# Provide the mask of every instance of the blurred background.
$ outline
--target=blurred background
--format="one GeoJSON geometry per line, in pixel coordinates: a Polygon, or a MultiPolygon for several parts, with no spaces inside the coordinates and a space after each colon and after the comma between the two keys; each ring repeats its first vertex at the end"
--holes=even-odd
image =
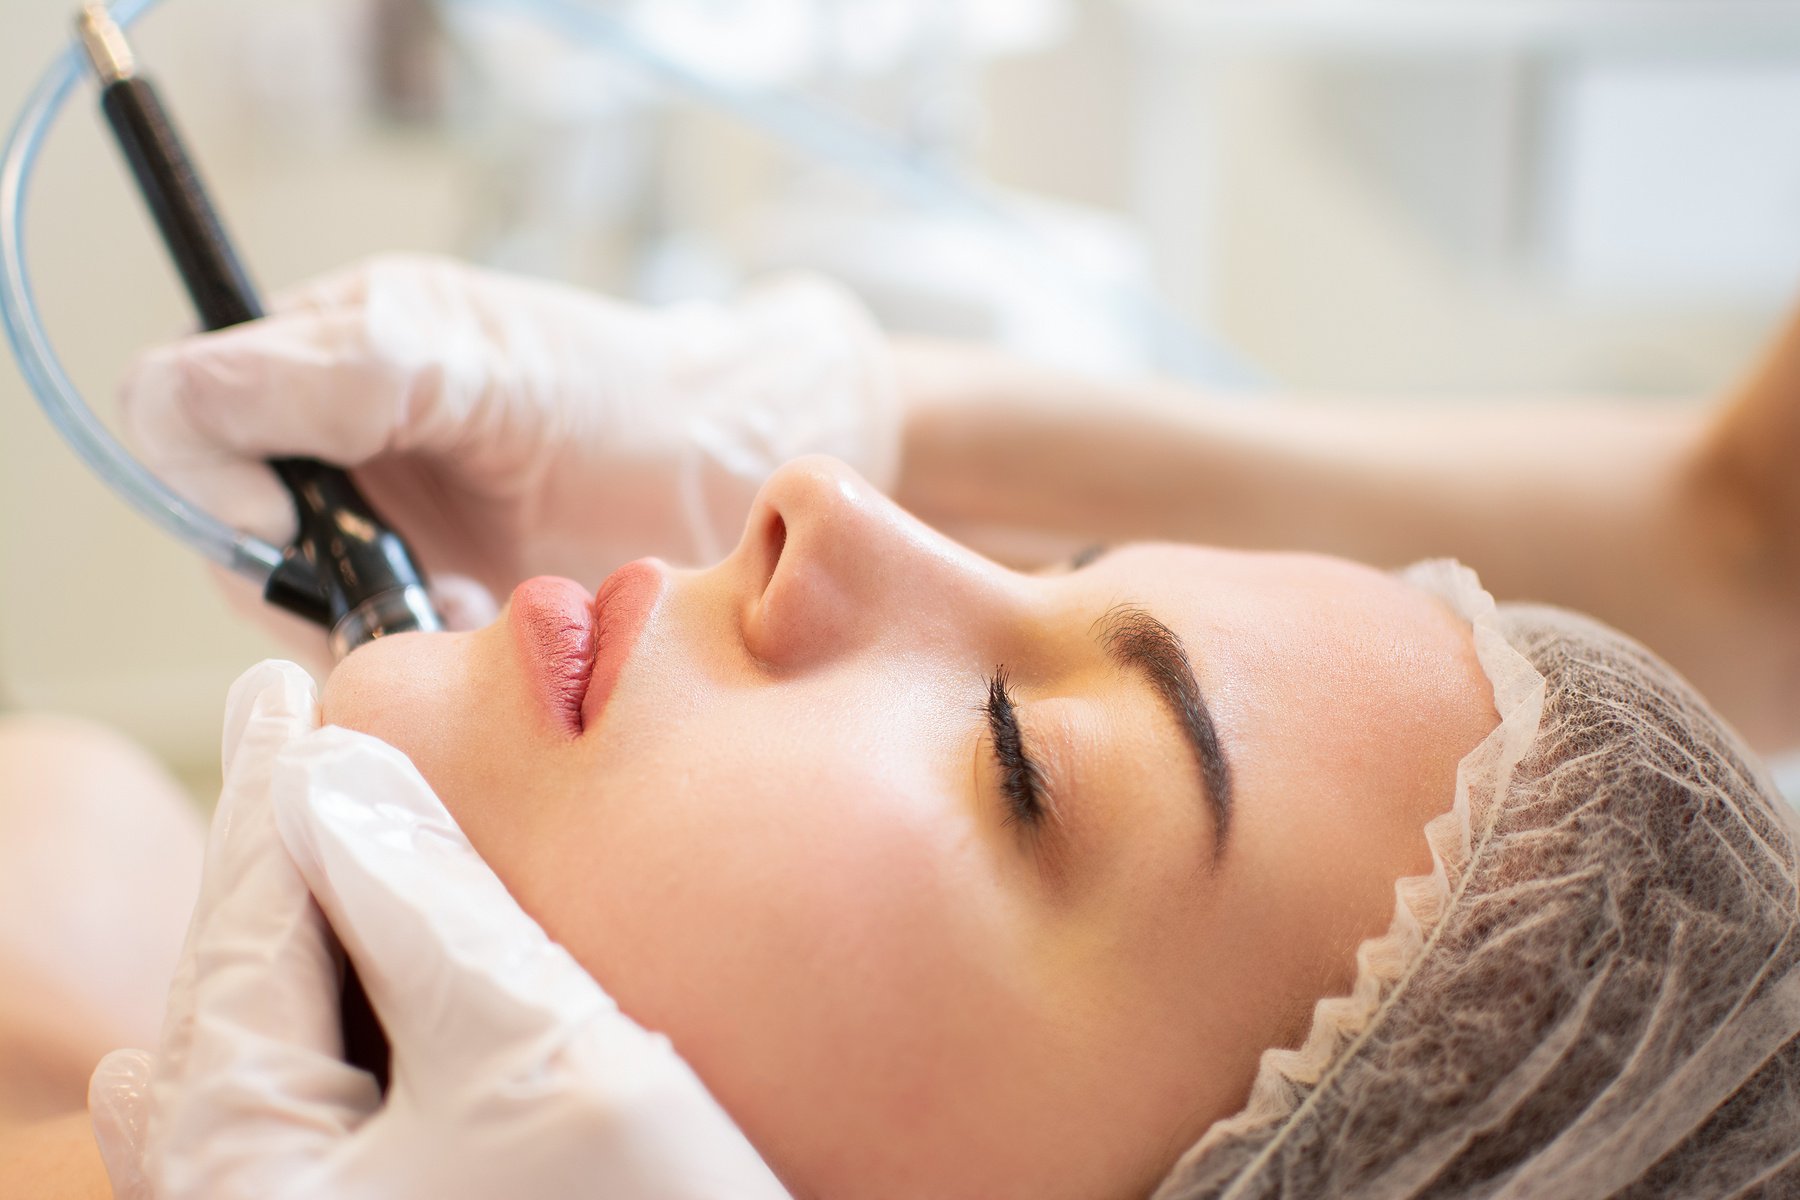
{"type": "MultiPolygon", "coordinates": [[[[1800,290],[1800,2],[1784,0],[587,0],[613,32],[609,46],[582,45],[514,0],[168,0],[132,36],[183,128],[258,280],[269,292],[373,251],[432,250],[649,300],[730,294],[744,279],[781,266],[814,266],[847,281],[895,328],[993,338],[1022,352],[1091,371],[1174,371],[1213,385],[1474,403],[1547,392],[1694,403],[1728,386],[1800,290]],[[963,175],[988,181],[978,199],[944,180],[963,175]]],[[[61,710],[106,720],[146,744],[204,796],[216,788],[218,722],[227,685],[249,662],[281,650],[228,613],[198,560],[136,517],[76,465],[9,366],[0,370],[0,708],[61,710]]],[[[53,337],[77,384],[104,415],[132,353],[184,331],[188,309],[87,94],[79,96],[53,138],[33,188],[31,264],[53,337]]],[[[0,0],[0,113],[10,116],[69,35],[74,0],[0,0]]]]}

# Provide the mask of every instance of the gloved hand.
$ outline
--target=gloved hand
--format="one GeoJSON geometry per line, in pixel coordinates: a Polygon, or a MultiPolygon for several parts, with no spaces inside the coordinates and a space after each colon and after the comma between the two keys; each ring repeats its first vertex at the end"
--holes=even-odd
{"type": "Polygon", "coordinates": [[[290,663],[268,662],[242,676],[229,698],[224,744],[225,783],[211,836],[202,891],[173,987],[160,1051],[120,1051],[104,1059],[91,1082],[89,1103],[99,1146],[119,1200],[462,1197],[785,1198],[785,1192],[670,1044],[622,1015],[601,988],[512,901],[403,754],[373,739],[338,728],[319,729],[311,680],[290,663]],[[339,970],[326,918],[353,960],[392,1043],[394,1075],[384,1103],[369,1075],[340,1061],[339,970]]]}
{"type": "Polygon", "coordinates": [[[728,308],[700,303],[650,311],[559,285],[502,275],[443,259],[381,256],[319,280],[275,301],[270,318],[164,346],[139,358],[121,388],[127,432],[148,466],[179,492],[227,522],[285,546],[295,530],[291,501],[261,460],[279,455],[308,455],[349,468],[374,505],[413,546],[430,575],[471,579],[498,597],[532,574],[562,574],[593,583],[624,561],[651,553],[680,564],[709,565],[734,546],[757,487],[774,468],[802,453],[827,452],[847,460],[880,487],[892,486],[899,456],[899,411],[884,340],[849,294],[816,279],[791,278],[728,308]]]}

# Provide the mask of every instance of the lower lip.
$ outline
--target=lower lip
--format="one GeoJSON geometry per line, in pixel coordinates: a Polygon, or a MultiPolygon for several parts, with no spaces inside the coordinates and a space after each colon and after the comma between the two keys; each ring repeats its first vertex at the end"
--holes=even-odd
{"type": "Polygon", "coordinates": [[[548,576],[530,579],[516,587],[509,608],[509,621],[522,654],[526,679],[553,727],[573,738],[595,725],[662,593],[666,576],[653,559],[629,563],[608,577],[594,597],[573,580],[548,576]]]}

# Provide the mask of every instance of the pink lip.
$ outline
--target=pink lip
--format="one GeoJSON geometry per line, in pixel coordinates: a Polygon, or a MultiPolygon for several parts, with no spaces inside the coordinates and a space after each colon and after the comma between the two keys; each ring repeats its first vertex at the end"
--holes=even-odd
{"type": "Polygon", "coordinates": [[[521,651],[526,677],[544,712],[556,728],[574,737],[596,724],[629,656],[662,594],[666,576],[656,560],[644,559],[627,564],[609,576],[592,598],[578,583],[564,578],[540,575],[516,587],[509,608],[509,621],[521,651]]]}

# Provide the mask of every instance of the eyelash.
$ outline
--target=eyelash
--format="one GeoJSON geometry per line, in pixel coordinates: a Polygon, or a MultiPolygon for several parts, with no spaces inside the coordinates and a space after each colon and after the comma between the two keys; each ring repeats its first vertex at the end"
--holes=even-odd
{"type": "Polygon", "coordinates": [[[987,696],[984,706],[992,738],[994,755],[1001,770],[1002,792],[1006,802],[1006,825],[1036,829],[1047,812],[1046,791],[1041,772],[1025,751],[1015,712],[1015,702],[1004,665],[997,666],[989,682],[987,696]]]}
{"type": "MultiPolygon", "coordinates": [[[[1040,769],[1026,753],[1016,717],[1016,704],[1004,665],[998,665],[990,679],[984,709],[989,726],[995,758],[1001,770],[1001,787],[1006,807],[1005,824],[1035,831],[1054,810],[1040,769]]],[[[1077,571],[1109,552],[1110,546],[1097,542],[1078,551],[1067,565],[1066,570],[1077,571]]]]}

